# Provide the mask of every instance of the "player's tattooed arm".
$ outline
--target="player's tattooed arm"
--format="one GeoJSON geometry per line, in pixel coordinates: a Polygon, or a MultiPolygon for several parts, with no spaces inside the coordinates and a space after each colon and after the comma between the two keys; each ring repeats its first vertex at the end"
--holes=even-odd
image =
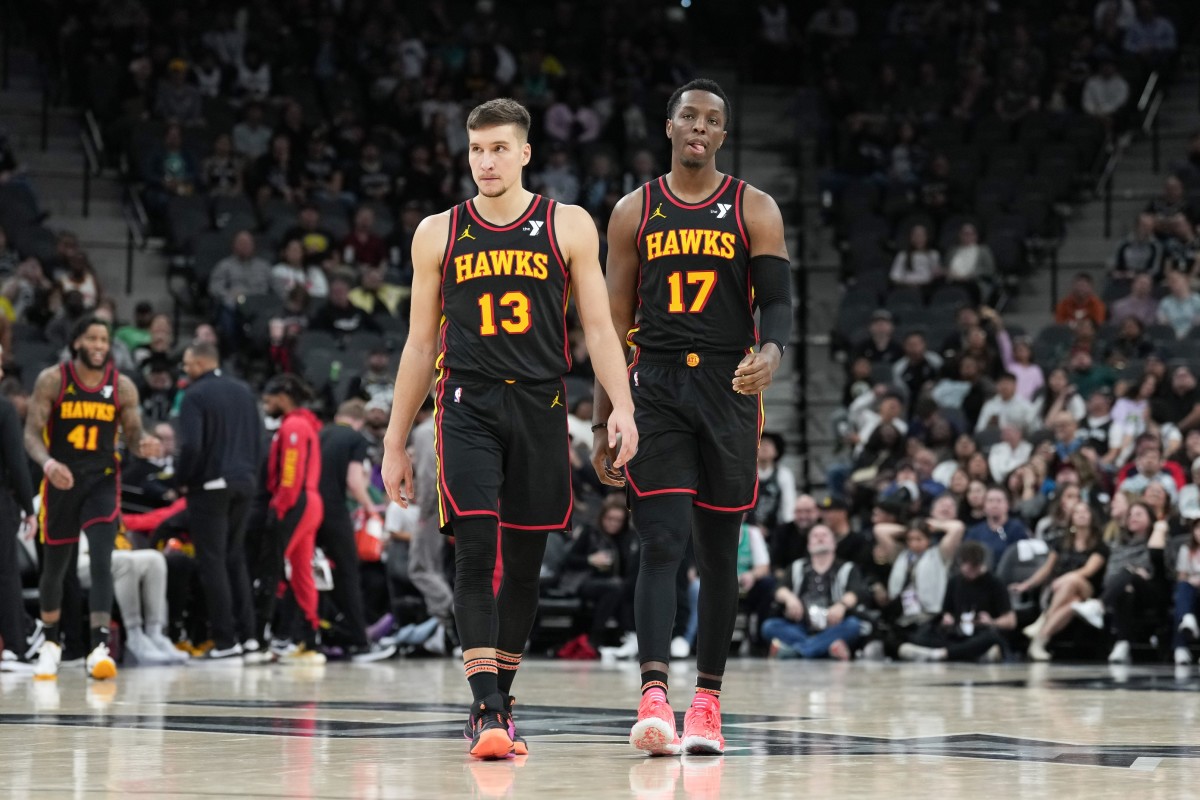
{"type": "Polygon", "coordinates": [[[118,393],[121,411],[120,420],[126,444],[130,452],[143,458],[153,458],[161,455],[161,442],[155,437],[146,433],[143,428],[139,394],[135,384],[126,375],[121,375],[118,380],[118,393]]]}
{"type": "Polygon", "coordinates": [[[28,404],[24,434],[24,444],[29,457],[39,465],[44,466],[50,457],[44,437],[45,428],[48,422],[53,404],[61,390],[61,371],[55,366],[42,371],[38,377],[28,404]]]}

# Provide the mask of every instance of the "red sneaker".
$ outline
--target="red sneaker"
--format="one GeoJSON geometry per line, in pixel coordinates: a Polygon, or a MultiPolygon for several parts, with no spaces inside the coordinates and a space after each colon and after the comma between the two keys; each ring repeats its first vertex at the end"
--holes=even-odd
{"type": "Polygon", "coordinates": [[[675,755],[680,752],[680,740],[677,733],[674,713],[666,699],[665,694],[660,691],[652,690],[643,694],[638,710],[638,720],[633,727],[630,734],[630,744],[636,749],[652,756],[675,755]]]}
{"type": "Polygon", "coordinates": [[[714,696],[711,700],[699,703],[694,700],[685,715],[682,747],[685,753],[693,755],[720,755],[724,753],[725,741],[721,733],[720,701],[714,696]]]}

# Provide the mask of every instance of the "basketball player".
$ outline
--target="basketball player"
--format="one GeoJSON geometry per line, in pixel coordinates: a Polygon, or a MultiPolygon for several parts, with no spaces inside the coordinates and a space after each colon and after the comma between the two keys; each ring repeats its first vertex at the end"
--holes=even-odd
{"type": "Polygon", "coordinates": [[[119,458],[116,451],[118,428],[122,429],[128,449],[146,459],[160,456],[160,440],[143,432],[138,394],[135,384],[116,369],[111,358],[111,332],[108,324],[88,315],[79,321],[72,332],[72,360],[41,371],[29,402],[25,430],[25,449],[43,469],[40,520],[43,564],[39,584],[41,633],[45,635],[35,667],[35,679],[55,680],[62,655],[60,621],[65,574],[75,568],[77,545],[82,530],[88,536],[91,584],[89,596],[91,649],[85,663],[88,674],[95,679],[115,678],[117,669],[107,647],[113,597],[111,558],[116,536],[119,507],[119,458]]]}
{"type": "MultiPolygon", "coordinates": [[[[615,486],[628,482],[633,518],[643,546],[634,605],[642,676],[642,698],[631,736],[633,747],[656,756],[672,753],[722,754],[719,694],[738,603],[737,561],[740,524],[757,497],[756,453],[762,426],[760,393],[770,384],[791,331],[790,273],[780,211],[768,195],[716,170],[715,156],[726,139],[730,106],[718,83],[697,79],[676,90],[669,100],[666,132],[672,151],[671,171],[622,198],[610,218],[607,278],[614,324],[638,350],[628,372],[644,446],[621,476],[607,436],[596,435],[593,463],[602,480],[615,486]],[[690,535],[693,541],[700,584],[696,690],[679,740],[666,694],[670,635],[676,610],[676,573],[690,535]],[[754,307],[761,311],[761,329],[755,326],[754,307]]],[[[598,385],[595,408],[598,427],[612,404],[598,385]]]]}
{"type": "Polygon", "coordinates": [[[471,756],[495,759],[528,752],[511,723],[511,686],[536,614],[539,572],[548,532],[569,528],[572,503],[566,412],[568,403],[562,378],[571,365],[565,317],[569,294],[573,289],[596,375],[613,396],[607,442],[619,466],[636,452],[637,436],[619,340],[608,314],[595,225],[585,210],[530,193],[522,184],[522,169],[530,161],[529,113],[514,100],[496,99],[474,108],[468,117],[469,160],[479,193],[471,200],[422,221],[413,240],[414,275],[410,332],[399,368],[383,466],[384,483],[391,499],[405,506],[413,496],[412,465],[405,449],[411,425],[437,366],[435,396],[440,524],[456,538],[455,618],[473,700],[469,726],[471,756]],[[499,524],[504,577],[497,597],[491,592],[499,524]]]}

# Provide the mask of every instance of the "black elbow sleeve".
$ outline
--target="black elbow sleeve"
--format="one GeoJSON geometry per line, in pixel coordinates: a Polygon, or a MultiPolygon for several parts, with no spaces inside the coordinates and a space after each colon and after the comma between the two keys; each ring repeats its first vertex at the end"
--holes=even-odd
{"type": "Polygon", "coordinates": [[[754,303],[761,311],[759,330],[759,343],[775,342],[781,352],[790,340],[792,327],[791,282],[790,264],[787,259],[770,255],[761,255],[750,258],[750,277],[754,292],[754,303]]]}

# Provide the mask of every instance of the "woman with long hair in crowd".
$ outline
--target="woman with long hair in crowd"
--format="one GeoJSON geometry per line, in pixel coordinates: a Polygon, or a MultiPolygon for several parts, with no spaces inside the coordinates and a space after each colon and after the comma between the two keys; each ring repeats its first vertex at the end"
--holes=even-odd
{"type": "Polygon", "coordinates": [[[1156,519],[1157,513],[1147,502],[1140,501],[1130,504],[1124,525],[1111,543],[1103,584],[1103,605],[1110,616],[1116,641],[1108,659],[1112,663],[1129,663],[1131,659],[1131,644],[1140,618],[1150,612],[1165,612],[1168,590],[1163,561],[1168,525],[1165,519],[1156,519]]]}
{"type": "Polygon", "coordinates": [[[1044,424],[1048,426],[1057,412],[1066,410],[1077,420],[1085,418],[1086,408],[1083,400],[1070,382],[1069,375],[1065,368],[1055,367],[1048,375],[1044,386],[1035,401],[1044,424]]]}
{"type": "Polygon", "coordinates": [[[1197,622],[1197,612],[1200,608],[1200,519],[1192,520],[1189,538],[1179,549],[1175,566],[1174,621],[1173,647],[1175,665],[1188,667],[1192,662],[1189,646],[1200,638],[1200,626],[1197,622]]]}
{"type": "MultiPolygon", "coordinates": [[[[1108,551],[1091,507],[1085,502],[1076,502],[1070,509],[1068,531],[1040,568],[1029,579],[1009,587],[1019,595],[1037,587],[1047,586],[1050,599],[1046,609],[1034,623],[1024,629],[1024,634],[1030,638],[1029,655],[1032,660],[1045,661],[1051,658],[1046,646],[1053,636],[1067,627],[1075,614],[1082,615],[1083,603],[1099,594],[1108,551]]],[[[1101,627],[1104,617],[1100,614],[1101,627]]]]}
{"type": "Polygon", "coordinates": [[[1036,537],[1045,541],[1053,548],[1057,543],[1069,530],[1071,526],[1070,519],[1071,510],[1080,501],[1081,493],[1078,485],[1069,483],[1058,488],[1051,501],[1048,511],[1037,523],[1035,530],[1036,537]]]}

